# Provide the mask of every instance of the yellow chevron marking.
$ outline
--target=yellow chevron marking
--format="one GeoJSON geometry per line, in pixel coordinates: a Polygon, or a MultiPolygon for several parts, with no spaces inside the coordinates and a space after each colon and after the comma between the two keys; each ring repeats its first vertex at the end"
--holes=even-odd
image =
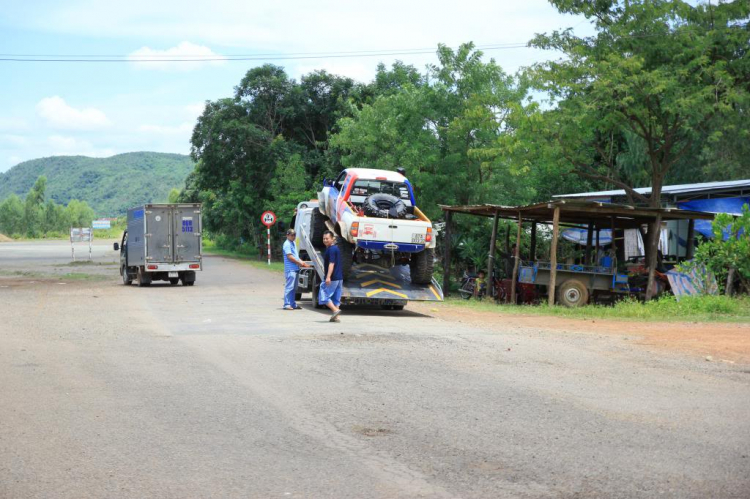
{"type": "Polygon", "coordinates": [[[364,287],[368,286],[374,283],[380,283],[388,286],[392,286],[398,289],[402,289],[402,286],[392,283],[378,279],[375,279],[368,281],[360,284],[362,285],[360,286],[364,287]]]}
{"type": "Polygon", "coordinates": [[[430,285],[429,289],[431,290],[434,295],[438,300],[442,300],[442,299],[439,294],[436,290],[433,285],[430,285]]]}
{"type": "Polygon", "coordinates": [[[368,298],[374,296],[372,295],[378,294],[383,292],[391,294],[400,297],[404,299],[408,299],[408,296],[405,294],[383,288],[381,288],[365,293],[368,298]]]}
{"type": "Polygon", "coordinates": [[[379,266],[372,264],[359,264],[359,267],[362,268],[369,268],[377,270],[383,270],[383,268],[379,266]]]}
{"type": "Polygon", "coordinates": [[[389,274],[386,274],[374,271],[365,271],[363,272],[357,272],[357,277],[368,277],[372,276],[373,277],[377,276],[378,278],[382,278],[386,279],[395,280],[395,278],[389,274]]]}

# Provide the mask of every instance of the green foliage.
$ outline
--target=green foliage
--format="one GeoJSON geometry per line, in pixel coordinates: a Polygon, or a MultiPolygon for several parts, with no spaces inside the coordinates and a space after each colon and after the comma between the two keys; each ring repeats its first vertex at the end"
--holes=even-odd
{"type": "Polygon", "coordinates": [[[548,111],[543,133],[555,152],[577,175],[622,187],[637,201],[659,207],[661,187],[668,178],[690,175],[692,182],[701,170],[701,155],[695,144],[706,143],[702,158],[714,163],[719,157],[717,146],[727,146],[726,138],[746,137],[750,126],[747,111],[750,100],[750,67],[747,60],[750,31],[742,24],[750,13],[750,4],[743,2],[691,5],[679,0],[640,0],[593,2],[570,0],[550,0],[561,12],[584,15],[593,21],[597,35],[585,38],[575,37],[571,29],[537,37],[531,42],[534,47],[561,51],[566,58],[536,65],[531,75],[536,85],[550,95],[556,106],[548,111]],[[653,189],[651,197],[636,194],[631,188],[647,179],[653,189]]]}
{"type": "Polygon", "coordinates": [[[735,269],[736,275],[746,291],[750,293],[750,207],[744,204],[741,216],[736,217],[726,214],[718,214],[713,223],[713,238],[702,243],[696,248],[693,261],[682,266],[688,271],[695,266],[702,266],[714,273],[717,278],[720,288],[724,287],[727,281],[729,269],[735,269]]]}
{"type": "Polygon", "coordinates": [[[483,302],[472,300],[450,299],[446,301],[444,306],[476,309],[488,312],[497,312],[505,314],[546,315],[585,319],[599,318],[603,319],[660,322],[700,321],[709,322],[750,322],[750,297],[731,298],[723,295],[711,296],[682,297],[678,302],[673,295],[666,295],[644,303],[633,299],[628,299],[617,302],[614,306],[594,305],[572,308],[557,306],[550,307],[544,304],[535,306],[498,305],[487,301],[483,302]]]}
{"type": "Polygon", "coordinates": [[[33,160],[22,163],[0,175],[0,201],[13,194],[23,196],[29,191],[40,176],[47,177],[46,198],[64,206],[74,199],[85,200],[94,210],[97,215],[110,217],[124,214],[128,208],[150,202],[159,202],[167,198],[171,186],[182,185],[195,165],[189,157],[184,155],[146,152],[119,154],[108,158],[91,158],[79,156],[58,156],[33,160]]]}
{"type": "Polygon", "coordinates": [[[180,198],[180,193],[179,189],[175,188],[172,188],[169,193],[168,195],[167,202],[171,204],[178,203],[180,198]]]}
{"type": "Polygon", "coordinates": [[[67,234],[70,227],[91,227],[94,213],[87,203],[76,200],[71,200],[66,207],[57,204],[50,200],[44,203],[47,181],[44,176],[40,176],[29,191],[23,203],[14,193],[0,204],[0,232],[15,236],[25,236],[31,238],[46,236],[67,234]]]}

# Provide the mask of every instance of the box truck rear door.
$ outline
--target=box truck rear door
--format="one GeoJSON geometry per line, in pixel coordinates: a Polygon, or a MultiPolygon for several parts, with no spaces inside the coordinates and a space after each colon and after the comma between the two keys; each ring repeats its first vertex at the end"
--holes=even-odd
{"type": "Polygon", "coordinates": [[[199,208],[191,206],[179,206],[174,209],[174,221],[173,225],[175,245],[175,262],[200,261],[200,236],[201,232],[200,221],[201,221],[199,208]]]}
{"type": "Polygon", "coordinates": [[[146,207],[147,236],[148,254],[148,262],[171,263],[173,254],[172,235],[172,213],[168,208],[160,207],[146,207]]]}

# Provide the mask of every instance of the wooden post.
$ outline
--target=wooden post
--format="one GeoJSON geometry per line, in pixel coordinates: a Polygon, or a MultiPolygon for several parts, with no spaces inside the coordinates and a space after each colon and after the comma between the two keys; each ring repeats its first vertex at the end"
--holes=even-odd
{"type": "Polygon", "coordinates": [[[658,257],[658,248],[661,230],[661,213],[658,213],[654,222],[649,228],[646,256],[646,261],[649,270],[646,293],[646,300],[651,300],[655,293],[654,284],[655,273],[658,257]]]}
{"type": "Polygon", "coordinates": [[[443,280],[443,291],[444,297],[448,297],[450,292],[451,252],[451,241],[452,211],[445,211],[445,224],[446,222],[444,241],[443,280]]]}
{"type": "Polygon", "coordinates": [[[584,265],[589,265],[591,258],[591,248],[593,236],[593,230],[594,226],[593,221],[590,221],[588,225],[587,234],[586,246],[584,258],[584,265]]]}
{"type": "Polygon", "coordinates": [[[529,259],[533,261],[536,260],[537,230],[537,221],[533,221],[531,229],[531,241],[530,246],[529,259]]]}
{"type": "Polygon", "coordinates": [[[688,224],[688,229],[686,245],[686,260],[690,260],[693,258],[694,248],[694,240],[695,236],[694,232],[695,220],[690,218],[688,224]]]}
{"type": "Polygon", "coordinates": [[[597,266],[598,266],[599,262],[598,258],[600,243],[600,229],[597,225],[595,228],[596,239],[595,240],[595,248],[593,260],[593,264],[597,266]]]}
{"type": "Polygon", "coordinates": [[[553,221],[553,231],[550,254],[550,280],[548,288],[548,302],[550,306],[554,306],[555,302],[556,270],[557,270],[557,252],[559,229],[560,207],[556,206],[554,210],[553,221]]]}
{"type": "Polygon", "coordinates": [[[493,227],[488,258],[488,267],[487,271],[488,289],[489,296],[495,297],[494,278],[493,280],[494,272],[494,267],[496,248],[496,243],[499,219],[497,210],[494,215],[493,227]]]}
{"type": "Polygon", "coordinates": [[[522,224],[522,219],[521,212],[518,212],[518,223],[517,236],[516,247],[514,255],[514,264],[511,287],[511,303],[516,305],[517,282],[520,260],[520,248],[521,244],[522,224]]]}
{"type": "Polygon", "coordinates": [[[617,246],[615,234],[615,218],[613,215],[611,218],[611,238],[612,252],[615,259],[617,256],[617,246]]]}

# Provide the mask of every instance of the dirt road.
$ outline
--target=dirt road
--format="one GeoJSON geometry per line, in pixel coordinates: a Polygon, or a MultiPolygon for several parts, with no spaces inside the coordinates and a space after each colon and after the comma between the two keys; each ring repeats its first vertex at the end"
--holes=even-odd
{"type": "Polygon", "coordinates": [[[195,287],[156,285],[146,289],[119,285],[114,253],[102,245],[93,263],[70,267],[59,244],[2,243],[0,253],[0,498],[168,497],[411,497],[630,498],[641,497],[750,498],[750,365],[705,361],[702,356],[645,348],[619,335],[558,332],[509,317],[504,327],[485,327],[479,322],[439,316],[420,306],[420,312],[345,311],[341,324],[327,323],[328,314],[311,309],[281,311],[282,277],[225,258],[209,257],[195,287]]]}

